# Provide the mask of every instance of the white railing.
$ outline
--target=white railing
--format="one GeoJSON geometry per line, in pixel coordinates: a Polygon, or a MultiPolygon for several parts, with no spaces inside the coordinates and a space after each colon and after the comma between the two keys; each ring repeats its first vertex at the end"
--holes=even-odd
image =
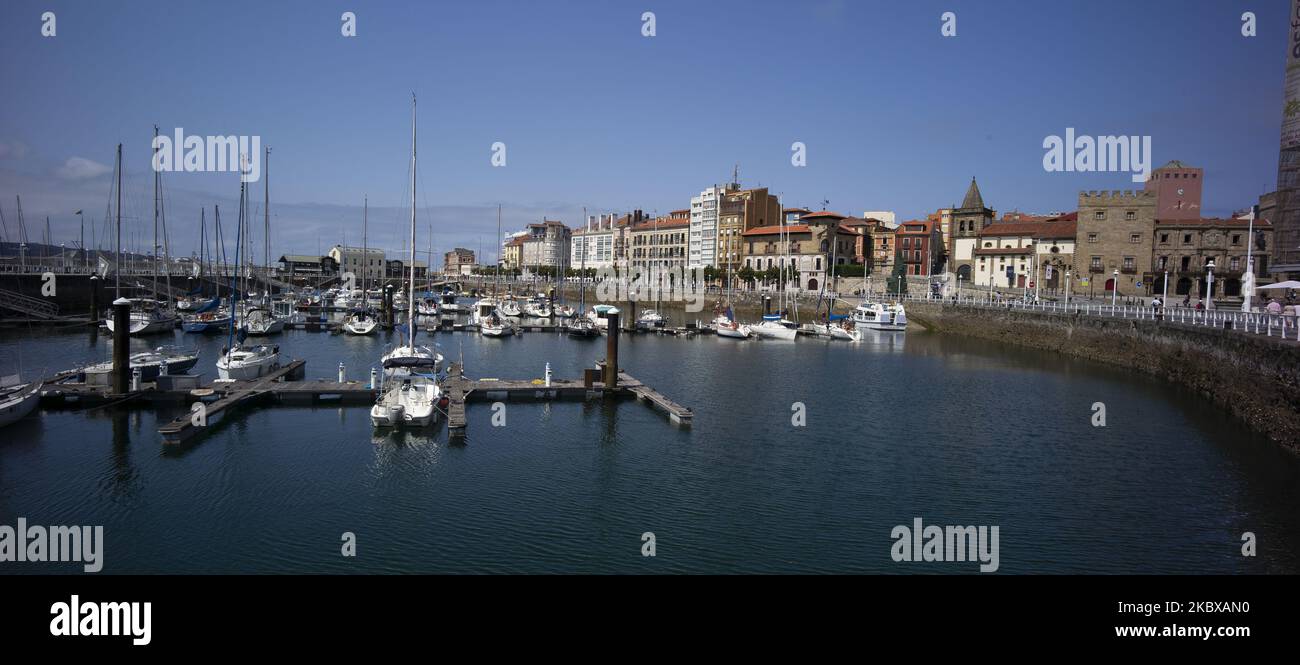
{"type": "MultiPolygon", "coordinates": [[[[1300,327],[1295,314],[1277,314],[1266,312],[1248,312],[1226,309],[1197,309],[1185,307],[1155,307],[1147,305],[1115,305],[1085,301],[1066,303],[1062,301],[1026,300],[1019,298],[994,298],[964,295],[958,297],[938,298],[906,294],[900,300],[974,308],[1039,312],[1051,315],[1077,315],[1095,317],[1155,321],[1177,325],[1228,329],[1246,334],[1254,334],[1291,340],[1300,340],[1300,327]]],[[[899,300],[898,295],[883,297],[888,300],[899,300]]]]}

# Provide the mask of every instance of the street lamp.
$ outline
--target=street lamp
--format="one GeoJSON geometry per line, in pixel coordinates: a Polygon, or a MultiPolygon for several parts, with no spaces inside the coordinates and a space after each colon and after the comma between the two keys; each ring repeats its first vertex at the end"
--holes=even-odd
{"type": "Polygon", "coordinates": [[[1065,297],[1065,303],[1068,308],[1070,299],[1072,282],[1071,284],[1071,271],[1067,269],[1065,272],[1066,292],[1065,297]]]}
{"type": "Polygon", "coordinates": [[[1169,271],[1166,269],[1163,274],[1164,274],[1163,281],[1163,295],[1161,300],[1162,304],[1162,308],[1167,306],[1168,300],[1168,281],[1169,271]]]}
{"type": "Polygon", "coordinates": [[[1206,310],[1214,308],[1213,296],[1214,278],[1214,272],[1215,264],[1214,259],[1210,259],[1206,264],[1207,278],[1207,295],[1206,310]]]}
{"type": "Polygon", "coordinates": [[[1119,280],[1118,279],[1119,273],[1118,269],[1113,269],[1112,292],[1112,308],[1114,309],[1117,304],[1117,297],[1119,280]]]}

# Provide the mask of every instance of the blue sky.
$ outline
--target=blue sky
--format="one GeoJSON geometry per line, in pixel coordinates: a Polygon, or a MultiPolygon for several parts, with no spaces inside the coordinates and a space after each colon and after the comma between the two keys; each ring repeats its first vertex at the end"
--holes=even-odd
{"type": "MultiPolygon", "coordinates": [[[[591,212],[685,208],[700,189],[726,181],[738,162],[742,184],[768,186],[787,203],[852,213],[885,208],[909,219],[958,202],[976,175],[987,204],[998,210],[1073,210],[1078,190],[1134,188],[1126,173],[1047,173],[1042,169],[1043,139],[1073,126],[1079,134],[1151,135],[1155,166],[1175,158],[1206,169],[1205,215],[1246,207],[1275,185],[1288,3],[1151,0],[1144,2],[812,1],[808,2],[619,0],[487,2],[19,2],[0,4],[0,206],[15,236],[14,195],[21,195],[30,239],[49,214],[57,241],[76,235],[78,207],[97,220],[106,210],[113,153],[118,142],[125,144],[128,238],[151,232],[149,142],[154,123],[165,133],[258,135],[273,149],[270,178],[274,252],[314,253],[343,240],[360,243],[362,196],[370,196],[371,243],[397,250],[405,233],[411,91],[420,96],[419,249],[426,249],[431,224],[435,248],[492,246],[499,202],[507,230],[544,217],[577,224],[583,205],[591,212]],[[57,16],[57,37],[41,37],[41,13],[50,9],[57,16]],[[498,140],[507,145],[507,167],[492,168],[490,146],[498,140]],[[807,145],[807,167],[792,167],[790,145],[797,140],[807,145]],[[1258,16],[1258,37],[1241,37],[1241,12],[1258,16]],[[957,37],[940,36],[940,14],[957,15],[957,37]],[[357,15],[357,37],[340,35],[340,14],[357,15]],[[641,36],[643,11],[656,13],[656,37],[641,36]]],[[[233,174],[165,174],[173,254],[193,251],[200,208],[221,204],[224,221],[233,222],[239,182],[233,174]]]]}

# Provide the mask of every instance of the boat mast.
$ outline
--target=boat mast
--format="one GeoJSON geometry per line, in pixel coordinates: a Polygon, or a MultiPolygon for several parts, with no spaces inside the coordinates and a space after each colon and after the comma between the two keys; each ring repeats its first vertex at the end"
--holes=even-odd
{"type": "MultiPolygon", "coordinates": [[[[495,299],[497,295],[500,273],[500,247],[498,244],[498,258],[494,278],[494,286],[492,295],[494,299],[494,307],[499,307],[499,303],[495,303],[495,299]]],[[[498,225],[497,242],[500,243],[501,233],[501,206],[499,203],[498,208],[498,225]]]]}
{"type": "Polygon", "coordinates": [[[264,280],[266,287],[263,297],[264,304],[269,305],[270,301],[270,276],[271,270],[269,257],[271,237],[269,231],[269,157],[271,150],[269,146],[265,149],[263,176],[264,180],[264,253],[265,267],[264,280]]]}
{"type": "MultiPolygon", "coordinates": [[[[152,300],[157,301],[157,282],[158,272],[157,259],[159,248],[158,236],[159,226],[159,184],[160,172],[159,168],[154,168],[153,196],[154,210],[153,245],[151,255],[152,274],[151,285],[152,300]]],[[[154,145],[157,146],[158,128],[155,124],[154,145]]],[[[155,146],[155,161],[157,156],[158,148],[155,146]]]]}
{"type": "Polygon", "coordinates": [[[369,266],[367,230],[368,220],[368,194],[363,198],[363,242],[362,275],[361,288],[363,295],[363,305],[368,305],[368,295],[366,289],[366,277],[369,266]]]}
{"type": "Polygon", "coordinates": [[[121,203],[122,163],[122,145],[120,142],[117,147],[117,181],[116,204],[116,246],[115,269],[115,299],[121,299],[120,271],[121,269],[121,203]]]}
{"type": "Polygon", "coordinates": [[[415,296],[414,292],[415,278],[416,204],[416,174],[417,162],[416,139],[416,98],[413,92],[412,97],[412,139],[411,162],[411,199],[410,222],[410,278],[408,304],[408,346],[414,351],[415,309],[415,296]]]}

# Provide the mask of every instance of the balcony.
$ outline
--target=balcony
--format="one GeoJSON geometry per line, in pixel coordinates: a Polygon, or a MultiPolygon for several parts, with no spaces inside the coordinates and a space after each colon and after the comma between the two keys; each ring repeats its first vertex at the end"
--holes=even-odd
{"type": "Polygon", "coordinates": [[[1136,274],[1136,267],[1121,267],[1119,269],[1120,273],[1125,274],[1136,274]]]}
{"type": "Polygon", "coordinates": [[[1089,273],[1098,274],[1102,273],[1106,270],[1101,266],[1089,266],[1088,271],[1089,273]]]}

